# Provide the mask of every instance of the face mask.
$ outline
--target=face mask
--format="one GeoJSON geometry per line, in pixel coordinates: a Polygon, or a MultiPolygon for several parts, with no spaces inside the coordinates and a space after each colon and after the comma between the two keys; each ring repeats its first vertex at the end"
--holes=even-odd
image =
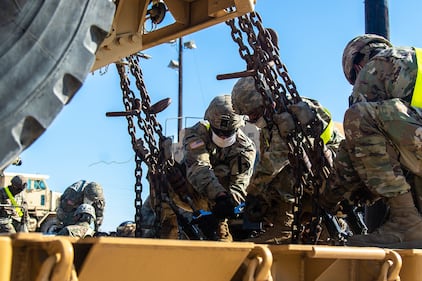
{"type": "Polygon", "coordinates": [[[236,140],[236,134],[233,134],[232,136],[225,138],[224,139],[220,137],[213,132],[212,133],[212,140],[218,147],[223,148],[228,147],[234,144],[236,140]]]}
{"type": "Polygon", "coordinates": [[[259,128],[261,129],[266,127],[267,125],[267,123],[264,117],[262,115],[254,124],[259,128]]]}

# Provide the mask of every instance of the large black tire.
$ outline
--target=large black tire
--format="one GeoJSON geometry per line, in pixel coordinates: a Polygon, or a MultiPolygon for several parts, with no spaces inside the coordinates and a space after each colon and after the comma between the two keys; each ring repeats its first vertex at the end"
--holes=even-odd
{"type": "Polygon", "coordinates": [[[12,1],[0,1],[0,130],[1,134],[0,143],[0,171],[6,167],[25,149],[29,146],[44,132],[64,106],[69,102],[80,87],[90,71],[95,59],[95,52],[108,33],[113,19],[115,6],[110,0],[23,0],[12,1]]]}

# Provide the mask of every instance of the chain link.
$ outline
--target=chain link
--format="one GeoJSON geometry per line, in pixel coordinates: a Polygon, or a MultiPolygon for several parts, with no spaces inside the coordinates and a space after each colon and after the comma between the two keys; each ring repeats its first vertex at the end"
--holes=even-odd
{"type": "MultiPolygon", "coordinates": [[[[232,39],[238,44],[240,56],[245,60],[248,70],[255,69],[254,76],[257,89],[264,98],[268,100],[268,105],[275,101],[275,113],[289,111],[289,105],[300,102],[302,100],[293,81],[289,75],[286,67],[280,59],[278,46],[267,29],[263,27],[261,18],[257,12],[252,12],[248,14],[226,22],[231,28],[232,39]],[[271,98],[266,93],[266,88],[272,92],[271,98]],[[242,32],[246,35],[243,38],[242,32]]],[[[292,241],[298,244],[303,228],[300,221],[302,209],[301,201],[304,189],[313,191],[313,195],[316,199],[320,188],[330,173],[331,168],[323,152],[324,144],[320,137],[322,130],[322,122],[316,117],[309,125],[305,126],[297,122],[296,130],[288,137],[289,155],[289,160],[295,174],[294,194],[295,198],[293,209],[294,220],[292,229],[293,233],[292,241]]],[[[311,235],[306,242],[316,243],[318,236],[317,231],[322,217],[318,213],[319,208],[315,205],[313,209],[313,221],[308,225],[311,235]]]]}
{"type": "MultiPolygon", "coordinates": [[[[146,90],[143,80],[142,72],[139,66],[139,56],[133,55],[118,63],[116,65],[121,81],[120,83],[123,95],[123,102],[126,111],[132,114],[125,114],[128,124],[128,132],[131,139],[132,147],[135,153],[135,199],[134,203],[135,207],[135,222],[136,224],[135,237],[141,237],[142,207],[142,192],[143,188],[142,183],[143,172],[142,167],[142,163],[146,164],[148,168],[148,178],[160,178],[155,176],[156,175],[163,172],[163,167],[164,163],[160,163],[160,153],[157,140],[163,137],[162,131],[162,127],[157,120],[155,114],[150,112],[151,102],[149,95],[146,90]],[[130,73],[134,78],[140,94],[140,99],[135,97],[135,93],[130,89],[131,81],[128,75],[130,73]],[[141,136],[137,136],[135,122],[142,133],[141,136]]],[[[152,184],[150,187],[150,198],[154,198],[154,209],[156,215],[154,225],[156,235],[160,233],[161,203],[161,195],[160,184],[152,184]]]]}

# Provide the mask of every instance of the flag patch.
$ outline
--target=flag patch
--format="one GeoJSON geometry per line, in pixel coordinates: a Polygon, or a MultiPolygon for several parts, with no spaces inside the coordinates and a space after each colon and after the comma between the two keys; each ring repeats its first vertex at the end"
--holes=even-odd
{"type": "Polygon", "coordinates": [[[197,140],[195,141],[190,143],[189,145],[190,149],[195,149],[200,147],[204,145],[204,142],[201,140],[197,140]]]}

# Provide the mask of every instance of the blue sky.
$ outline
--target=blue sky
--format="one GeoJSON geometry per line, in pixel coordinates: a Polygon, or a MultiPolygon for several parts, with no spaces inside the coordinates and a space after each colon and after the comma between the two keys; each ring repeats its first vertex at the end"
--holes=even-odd
{"type": "MultiPolygon", "coordinates": [[[[112,231],[124,220],[134,220],[134,155],[127,130],[126,118],[105,118],[106,111],[123,111],[122,95],[115,66],[111,64],[102,76],[99,71],[89,74],[84,84],[74,98],[62,111],[43,135],[30,147],[21,154],[23,165],[18,167],[12,166],[5,171],[14,172],[49,174],[48,184],[54,191],[62,191],[80,178],[100,183],[104,188],[106,200],[105,218],[102,231],[112,231]]],[[[300,95],[317,99],[331,111],[334,120],[342,121],[351,87],[344,77],[341,66],[341,58],[344,47],[350,39],[365,32],[364,1],[338,0],[315,1],[301,0],[290,1],[270,0],[257,0],[256,11],[261,15],[264,26],[275,29],[278,33],[281,59],[287,67],[290,76],[294,81],[300,95]]],[[[231,39],[229,27],[224,23],[184,37],[184,41],[194,40],[198,49],[184,50],[183,73],[183,112],[185,117],[201,117],[213,96],[230,93],[235,80],[216,81],[216,75],[244,70],[246,65],[239,55],[237,45],[231,39]]],[[[178,60],[177,45],[163,44],[144,51],[153,57],[149,60],[141,60],[141,66],[144,76],[144,83],[153,103],[169,96],[173,101],[169,108],[157,116],[166,135],[174,136],[177,129],[177,110],[178,72],[167,67],[170,60],[178,60]]],[[[389,1],[390,38],[393,44],[422,47],[422,38],[420,34],[422,1],[418,0],[389,1]]],[[[187,126],[192,125],[197,119],[187,119],[187,126]]],[[[143,187],[146,192],[149,187],[145,182],[143,187]]]]}

